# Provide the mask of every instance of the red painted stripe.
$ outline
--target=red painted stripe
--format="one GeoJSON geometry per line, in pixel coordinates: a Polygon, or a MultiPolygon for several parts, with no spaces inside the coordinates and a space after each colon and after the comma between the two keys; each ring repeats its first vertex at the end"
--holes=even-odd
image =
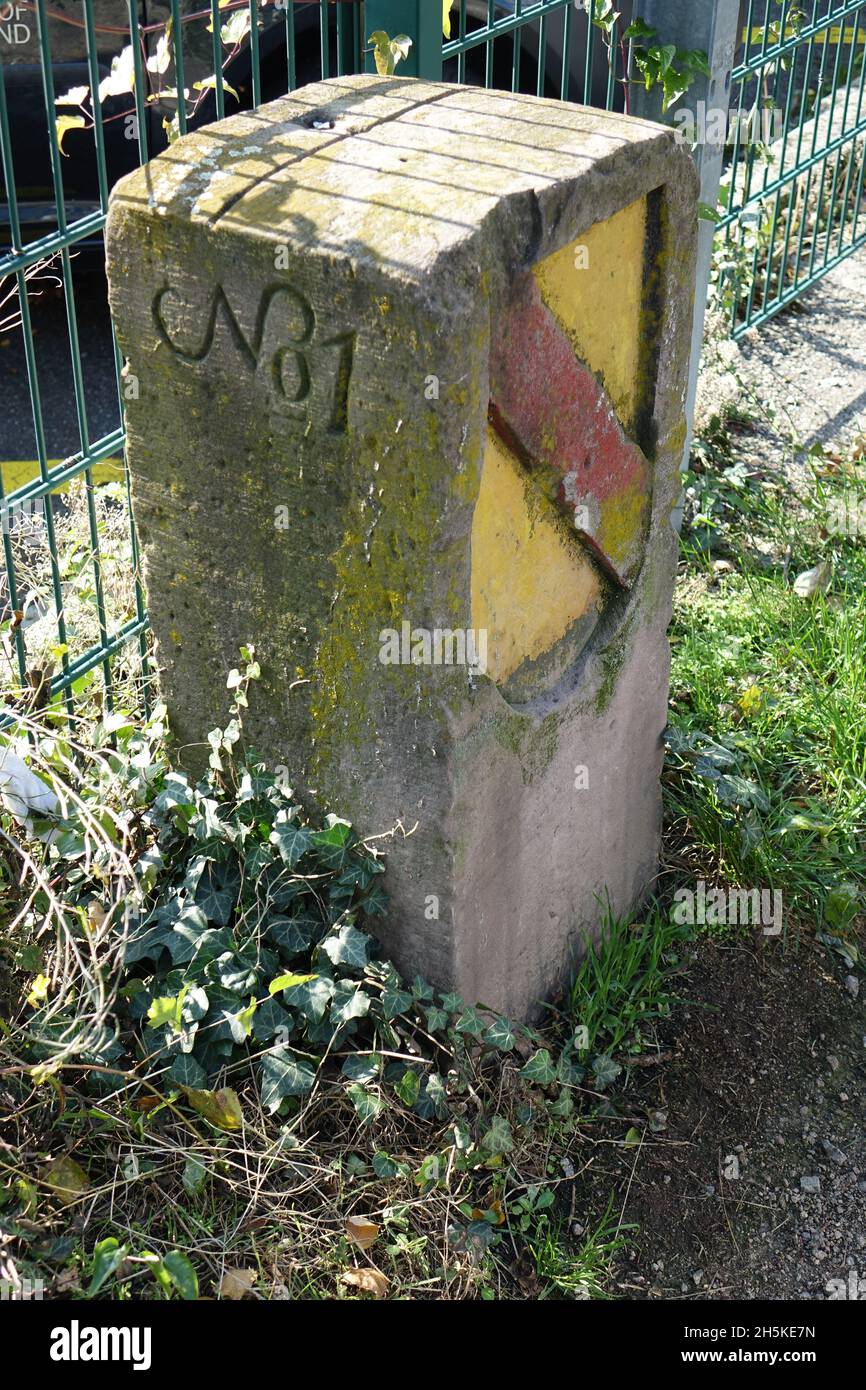
{"type": "Polygon", "coordinates": [[[606,553],[591,529],[580,534],[621,582],[626,583],[639,564],[649,518],[652,483],[651,467],[640,449],[624,433],[609,396],[586,365],[576,357],[573,346],[552,312],[544,304],[535,278],[527,273],[517,286],[514,299],[495,324],[491,353],[491,402],[494,418],[498,418],[525,461],[551,471],[553,500],[573,519],[576,505],[609,504],[624,493],[642,495],[643,501],[628,555],[617,562],[606,553]]]}

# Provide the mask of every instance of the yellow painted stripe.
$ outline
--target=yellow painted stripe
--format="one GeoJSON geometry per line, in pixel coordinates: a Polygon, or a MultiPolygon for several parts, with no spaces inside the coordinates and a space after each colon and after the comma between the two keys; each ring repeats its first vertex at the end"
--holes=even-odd
{"type": "Polygon", "coordinates": [[[568,336],[576,354],[601,379],[626,430],[633,428],[638,405],[639,380],[640,322],[644,282],[644,248],[647,210],[646,199],[640,199],[593,226],[578,240],[537,264],[533,270],[543,299],[568,336]]]}
{"type": "MultiPolygon", "coordinates": [[[[13,460],[0,462],[4,493],[10,493],[39,477],[40,469],[38,461],[13,460]]],[[[124,472],[122,459],[108,458],[96,463],[92,469],[93,482],[99,484],[123,480],[124,472]]],[[[61,459],[47,460],[49,470],[60,466],[65,461],[61,459]]],[[[69,485],[68,481],[52,490],[60,493],[67,492],[69,485]]]]}
{"type": "Polygon", "coordinates": [[[576,539],[569,545],[562,534],[561,523],[548,514],[548,504],[539,496],[528,498],[528,485],[515,458],[491,427],[488,437],[479,493],[472,526],[471,605],[473,628],[487,630],[488,673],[495,682],[507,679],[525,660],[538,658],[564,636],[574,622],[599,604],[601,594],[598,576],[576,539]]]}
{"type": "MultiPolygon", "coordinates": [[[[846,27],[843,35],[841,26],[833,26],[819,32],[812,37],[815,44],[822,44],[826,42],[837,45],[840,41],[844,44],[852,44],[855,40],[855,26],[846,27]]],[[[764,30],[762,26],[752,28],[751,44],[759,46],[763,43],[764,30]]],[[[790,27],[785,31],[784,41],[797,38],[797,29],[790,27]]],[[[861,26],[857,34],[856,42],[863,43],[866,39],[866,32],[861,26]]],[[[742,42],[749,43],[749,30],[744,29],[742,35],[742,42]]],[[[768,45],[768,52],[779,42],[778,37],[770,41],[768,45]]],[[[804,43],[810,42],[805,38],[804,43]]]]}

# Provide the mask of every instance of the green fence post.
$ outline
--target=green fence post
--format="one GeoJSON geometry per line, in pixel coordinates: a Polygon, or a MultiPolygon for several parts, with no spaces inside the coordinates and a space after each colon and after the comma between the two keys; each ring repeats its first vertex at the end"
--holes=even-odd
{"type": "MultiPolygon", "coordinates": [[[[404,33],[413,41],[407,59],[399,63],[396,76],[412,76],[438,81],[442,79],[442,0],[367,0],[364,6],[365,44],[374,31],[383,30],[392,38],[404,33]]],[[[372,52],[366,55],[366,71],[376,72],[372,52]]]]}

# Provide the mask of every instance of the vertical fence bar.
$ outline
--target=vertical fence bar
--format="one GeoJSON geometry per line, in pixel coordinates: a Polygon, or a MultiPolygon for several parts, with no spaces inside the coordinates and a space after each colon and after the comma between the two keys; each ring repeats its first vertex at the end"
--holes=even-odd
{"type": "MultiPolygon", "coordinates": [[[[837,255],[842,253],[844,242],[845,221],[853,176],[856,165],[857,144],[856,137],[853,137],[850,148],[850,154],[843,198],[843,207],[837,242],[837,255]]],[[[864,93],[864,78],[866,78],[866,46],[860,56],[860,77],[857,107],[852,124],[855,129],[859,123],[864,93]]],[[[858,42],[861,16],[859,11],[855,17],[851,50],[854,54],[858,42]]],[[[866,138],[860,144],[861,165],[866,169],[866,138]]],[[[846,95],[846,122],[847,120],[847,93],[846,95]]]]}
{"type": "Polygon", "coordinates": [[[177,94],[177,110],[178,128],[180,135],[185,134],[187,129],[186,96],[185,91],[185,69],[183,45],[183,27],[181,17],[180,0],[171,0],[172,50],[175,72],[175,83],[177,94]]]}
{"type": "MultiPolygon", "coordinates": [[[[5,64],[0,64],[0,150],[2,154],[2,172],[7,193],[11,240],[14,250],[21,252],[22,244],[18,214],[15,179],[5,87],[5,64]]],[[[21,612],[14,557],[10,531],[13,521],[12,513],[4,507],[0,507],[0,525],[2,529],[3,550],[9,587],[9,599],[13,614],[21,612]]],[[[21,622],[15,622],[13,628],[13,639],[20,683],[24,685],[26,681],[26,653],[21,622]]],[[[15,275],[18,295],[26,294],[26,284],[23,271],[15,275]]],[[[5,491],[0,467],[0,505],[5,501],[5,491]]]]}
{"type": "MultiPolygon", "coordinates": [[[[494,80],[494,42],[489,38],[485,45],[485,86],[489,88],[493,86],[494,80]]],[[[495,21],[496,15],[496,5],[495,0],[487,0],[487,29],[491,29],[495,21]]]]}
{"type": "Polygon", "coordinates": [[[321,76],[323,80],[328,79],[330,75],[329,24],[329,11],[328,0],[320,0],[319,7],[320,64],[321,68],[321,76]]]}
{"type": "Polygon", "coordinates": [[[560,86],[560,99],[564,101],[568,99],[570,84],[570,67],[573,7],[569,6],[564,11],[563,32],[563,47],[560,86]]]}
{"type": "Polygon", "coordinates": [[[250,27],[249,37],[250,45],[251,79],[252,103],[253,109],[257,109],[261,102],[261,84],[259,38],[259,17],[257,0],[248,0],[250,27]]]}
{"type": "MultiPolygon", "coordinates": [[[[586,42],[584,72],[584,88],[583,101],[585,105],[591,105],[593,67],[594,63],[595,31],[592,24],[591,10],[585,6],[586,22],[586,42]]],[[[588,0],[588,5],[592,6],[592,0],[588,0]]]]}
{"type": "MultiPolygon", "coordinates": [[[[147,123],[147,112],[145,96],[146,88],[144,75],[145,69],[142,60],[143,39],[139,27],[137,0],[127,0],[127,6],[130,42],[132,50],[134,77],[134,96],[136,112],[136,125],[140,162],[145,164],[149,157],[149,147],[147,123]]],[[[45,0],[37,0],[41,5],[45,0]]]]}
{"type": "Polygon", "coordinates": [[[284,13],[286,37],[287,83],[289,91],[293,91],[297,86],[295,45],[294,5],[287,5],[284,13]]]}
{"type": "MultiPolygon", "coordinates": [[[[520,25],[514,29],[512,36],[512,92],[517,93],[520,89],[521,45],[520,37],[521,33],[520,25]]],[[[515,0],[515,14],[519,19],[522,9],[522,0],[515,0]]]]}
{"type": "MultiPolygon", "coordinates": [[[[225,98],[222,66],[221,19],[219,9],[218,0],[210,0],[211,23],[212,29],[212,54],[215,100],[215,107],[217,119],[222,119],[225,114],[225,98]]],[[[135,1],[130,0],[131,5],[135,1]]]]}
{"type": "MultiPolygon", "coordinates": [[[[467,32],[467,0],[460,0],[459,13],[459,41],[465,40],[467,32]]],[[[458,82],[462,84],[466,82],[466,52],[462,47],[458,57],[458,82]]],[[[518,35],[516,31],[515,36],[516,43],[518,35]]]]}

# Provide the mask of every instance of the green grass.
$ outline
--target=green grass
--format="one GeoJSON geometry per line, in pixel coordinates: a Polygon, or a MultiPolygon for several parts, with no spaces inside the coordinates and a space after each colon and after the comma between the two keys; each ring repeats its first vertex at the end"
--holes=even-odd
{"type": "Polygon", "coordinates": [[[576,971],[567,995],[567,1012],[572,1028],[582,1031],[581,1052],[611,1054],[625,1047],[630,1053],[640,1052],[652,1033],[649,1024],[669,1016],[673,1000],[671,981],[679,966],[679,950],[687,934],[682,927],[674,925],[664,913],[654,908],[639,921],[619,920],[608,914],[598,946],[587,951],[576,971]]]}
{"type": "Polygon", "coordinates": [[[796,495],[775,476],[729,481],[717,436],[709,450],[711,466],[697,479],[672,630],[672,755],[666,780],[667,808],[681,867],[733,883],[781,889],[797,923],[838,922],[839,894],[853,896],[866,886],[866,537],[827,534],[828,507],[848,490],[855,465],[828,473],[817,483],[806,476],[796,495]],[[800,597],[793,586],[797,576],[820,565],[830,566],[829,588],[810,597],[800,597]]]}

